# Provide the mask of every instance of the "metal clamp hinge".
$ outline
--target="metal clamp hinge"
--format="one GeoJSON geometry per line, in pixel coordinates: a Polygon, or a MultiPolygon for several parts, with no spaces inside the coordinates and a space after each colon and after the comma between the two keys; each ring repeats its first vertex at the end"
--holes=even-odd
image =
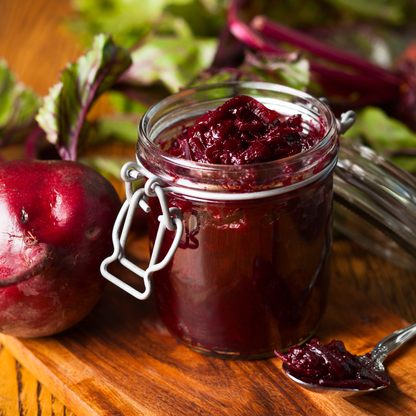
{"type": "Polygon", "coordinates": [[[149,177],[144,187],[133,192],[133,182],[134,182],[144,177],[140,166],[133,162],[129,162],[121,169],[121,176],[125,182],[126,188],[126,199],[117,217],[113,228],[112,237],[114,249],[113,254],[102,262],[100,270],[102,275],[108,280],[138,299],[143,300],[148,298],[151,292],[151,277],[154,272],[162,269],[169,263],[179,245],[183,231],[182,212],[177,208],[169,208],[163,187],[164,183],[159,177],[149,177]],[[140,206],[146,213],[150,212],[150,208],[147,204],[150,197],[158,197],[162,210],[162,215],[158,216],[159,225],[152,252],[148,268],[144,270],[137,266],[125,257],[125,252],[128,234],[129,234],[135,211],[140,206]],[[122,265],[142,278],[144,283],[144,291],[140,292],[115,276],[108,271],[108,265],[118,260],[122,265]],[[164,258],[158,262],[158,259],[162,245],[166,229],[176,232],[172,244],[164,258]]]}
{"type": "Polygon", "coordinates": [[[356,114],[354,111],[350,110],[346,112],[341,114],[341,119],[337,121],[337,128],[339,133],[342,134],[346,133],[353,125],[355,123],[356,119],[356,114]]]}
{"type": "MultiPolygon", "coordinates": [[[[336,122],[337,130],[339,134],[343,134],[347,132],[352,126],[355,123],[356,119],[356,113],[352,110],[345,111],[347,112],[341,114],[340,120],[336,119],[336,122]]],[[[325,97],[320,97],[320,101],[324,102],[329,108],[329,100],[325,97]]]]}

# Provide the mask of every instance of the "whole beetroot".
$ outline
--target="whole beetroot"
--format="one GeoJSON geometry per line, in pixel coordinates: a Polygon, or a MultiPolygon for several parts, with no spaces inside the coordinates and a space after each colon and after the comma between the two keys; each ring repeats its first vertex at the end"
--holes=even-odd
{"type": "Polygon", "coordinates": [[[88,314],[99,299],[105,286],[105,280],[100,273],[100,262],[112,252],[111,232],[114,222],[120,207],[120,200],[112,185],[96,171],[77,162],[59,161],[16,160],[0,164],[0,332],[19,337],[34,337],[50,335],[63,331],[80,321],[88,314]]]}

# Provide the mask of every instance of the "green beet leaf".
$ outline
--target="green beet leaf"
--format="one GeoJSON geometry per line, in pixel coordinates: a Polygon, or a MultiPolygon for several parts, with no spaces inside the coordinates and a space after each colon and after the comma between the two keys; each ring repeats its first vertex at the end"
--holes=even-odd
{"type": "Polygon", "coordinates": [[[95,100],[104,92],[110,89],[131,64],[131,57],[127,51],[115,45],[110,35],[98,34],[94,39],[92,48],[78,59],[75,63],[69,64],[63,72],[59,82],[51,88],[43,103],[36,117],[40,126],[46,133],[47,140],[55,145],[63,160],[77,160],[77,149],[80,139],[87,136],[86,131],[90,128],[86,118],[88,112],[95,100]]]}
{"type": "Polygon", "coordinates": [[[35,123],[34,117],[42,101],[35,92],[17,80],[16,76],[10,69],[4,59],[0,59],[0,147],[17,141],[25,137],[33,127],[35,123]]]}
{"type": "Polygon", "coordinates": [[[254,53],[246,51],[244,62],[237,68],[233,68],[211,69],[203,71],[190,85],[191,87],[209,84],[231,81],[256,81],[277,83],[301,90],[315,90],[316,93],[321,92],[318,87],[310,80],[310,74],[309,61],[297,53],[288,53],[284,55],[279,55],[270,53],[256,52],[254,53]]]}
{"type": "Polygon", "coordinates": [[[67,22],[73,30],[81,35],[81,39],[89,45],[92,36],[98,33],[111,33],[118,44],[128,48],[134,47],[149,34],[158,35],[167,35],[175,32],[176,18],[180,18],[189,24],[195,36],[200,37],[216,37],[220,29],[225,22],[225,7],[226,3],[222,0],[107,0],[74,0],[71,5],[77,13],[67,22]]]}
{"type": "Polygon", "coordinates": [[[175,18],[175,23],[171,23],[175,28],[175,33],[167,35],[153,35],[148,37],[138,48],[131,52],[133,64],[122,79],[123,83],[148,87],[154,84],[160,83],[171,93],[177,92],[181,88],[185,86],[190,80],[196,77],[201,70],[207,67],[211,64],[214,57],[217,45],[217,39],[213,38],[200,38],[194,36],[188,24],[183,19],[175,18]]]}
{"type": "Polygon", "coordinates": [[[408,2],[407,0],[368,0],[364,1],[360,0],[327,0],[328,3],[337,9],[353,16],[364,18],[369,18],[397,25],[403,24],[406,19],[405,8],[408,2]]]}
{"type": "Polygon", "coordinates": [[[69,24],[79,34],[83,43],[90,40],[92,35],[98,32],[111,33],[116,43],[129,49],[133,60],[133,66],[117,85],[117,89],[124,94],[123,100],[117,97],[116,108],[121,111],[130,106],[129,102],[136,102],[147,108],[170,93],[176,92],[197,76],[200,71],[211,65],[217,44],[217,37],[226,20],[226,3],[221,0],[163,0],[159,1],[149,0],[106,0],[105,4],[100,0],[75,0],[72,5],[77,12],[69,24]]]}
{"type": "Polygon", "coordinates": [[[381,108],[369,106],[357,113],[357,119],[356,123],[345,135],[350,138],[362,141],[379,153],[387,157],[404,169],[412,172],[416,172],[416,133],[410,129],[407,125],[396,119],[389,117],[381,108]]]}

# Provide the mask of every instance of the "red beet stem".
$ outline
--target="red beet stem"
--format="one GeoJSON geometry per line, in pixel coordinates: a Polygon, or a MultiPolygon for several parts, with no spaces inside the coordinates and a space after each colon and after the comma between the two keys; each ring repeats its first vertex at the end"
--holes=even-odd
{"type": "Polygon", "coordinates": [[[400,79],[396,76],[388,71],[355,54],[341,50],[319,41],[305,34],[279,24],[271,20],[264,16],[256,16],[251,23],[251,27],[268,37],[275,40],[286,42],[298,47],[306,50],[313,54],[340,64],[349,66],[370,76],[375,77],[384,82],[396,85],[400,85],[400,79]]]}
{"type": "Polygon", "coordinates": [[[359,57],[359,68],[355,63],[350,54],[344,55],[344,52],[336,51],[332,48],[319,42],[290,29],[284,29],[282,38],[276,39],[276,31],[281,25],[273,26],[268,21],[259,23],[260,17],[254,20],[255,24],[251,27],[239,18],[239,11],[242,6],[242,0],[233,0],[228,10],[228,21],[230,32],[237,38],[253,49],[270,53],[283,54],[288,53],[276,42],[283,38],[285,41],[300,47],[300,44],[306,49],[326,58],[333,57],[332,62],[345,64],[349,63],[352,68],[343,70],[323,65],[314,61],[310,61],[310,69],[317,74],[324,88],[338,92],[342,91],[344,96],[350,91],[360,91],[359,102],[364,103],[383,103],[398,100],[400,80],[395,75],[384,70],[359,57]],[[263,26],[263,32],[274,30],[274,39],[257,30],[257,26],[263,26]],[[304,47],[312,43],[313,47],[304,47]]]}
{"type": "Polygon", "coordinates": [[[231,2],[228,11],[228,23],[230,31],[235,37],[249,46],[256,49],[266,52],[284,53],[284,50],[274,44],[271,44],[266,40],[263,37],[259,32],[251,28],[244,22],[239,18],[238,13],[241,7],[242,1],[240,0],[235,0],[231,2]]]}

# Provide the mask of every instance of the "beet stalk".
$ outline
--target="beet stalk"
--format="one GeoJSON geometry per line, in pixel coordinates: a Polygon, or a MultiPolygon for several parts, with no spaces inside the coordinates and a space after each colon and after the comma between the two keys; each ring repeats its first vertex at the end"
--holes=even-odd
{"type": "Polygon", "coordinates": [[[372,104],[383,104],[398,101],[400,93],[400,87],[402,82],[400,77],[373,64],[365,59],[348,52],[342,51],[325,44],[297,31],[271,21],[263,16],[255,16],[249,25],[238,16],[243,3],[243,0],[233,0],[228,11],[228,24],[233,35],[248,46],[263,52],[271,52],[277,54],[283,54],[287,52],[278,42],[285,42],[317,56],[320,61],[310,60],[310,67],[315,77],[330,97],[342,96],[345,101],[359,105],[372,104]],[[329,64],[325,65],[325,59],[329,64]]]}

